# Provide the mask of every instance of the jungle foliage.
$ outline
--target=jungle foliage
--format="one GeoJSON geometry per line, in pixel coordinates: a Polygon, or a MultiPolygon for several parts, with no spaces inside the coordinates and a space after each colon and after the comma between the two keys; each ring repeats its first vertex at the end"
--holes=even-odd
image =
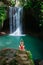
{"type": "Polygon", "coordinates": [[[39,0],[25,0],[27,1],[25,6],[24,7],[26,10],[27,8],[29,13],[29,8],[30,8],[32,12],[32,16],[35,17],[36,21],[39,21],[37,23],[40,29],[41,27],[43,31],[43,1],[39,0]]]}
{"type": "Polygon", "coordinates": [[[7,17],[6,10],[6,8],[4,4],[0,5],[0,25],[1,27],[4,21],[7,17]]]}
{"type": "MultiPolygon", "coordinates": [[[[25,8],[27,11],[28,9],[28,13],[30,8],[31,10],[32,16],[37,20],[35,21],[39,21],[37,23],[40,29],[41,27],[43,30],[43,1],[41,0],[17,0],[19,1],[21,6],[25,8]]],[[[16,0],[8,0],[4,1],[6,0],[2,0],[0,1],[4,2],[5,5],[10,6],[15,6],[16,2],[16,0]]],[[[0,11],[0,15],[1,13],[0,18],[2,16],[1,9],[0,11]]],[[[4,12],[5,8],[3,11],[4,13],[4,17],[5,15],[5,10],[4,12]]]]}

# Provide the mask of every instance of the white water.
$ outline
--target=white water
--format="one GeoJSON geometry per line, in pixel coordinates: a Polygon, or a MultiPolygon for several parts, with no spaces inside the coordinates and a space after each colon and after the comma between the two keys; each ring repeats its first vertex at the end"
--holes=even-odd
{"type": "Polygon", "coordinates": [[[9,7],[9,19],[10,29],[10,33],[12,33],[12,7],[9,7]]]}
{"type": "Polygon", "coordinates": [[[19,26],[16,31],[9,35],[12,36],[25,36],[25,34],[21,34],[21,32],[19,28],[19,26]]]}
{"type": "MultiPolygon", "coordinates": [[[[15,14],[13,14],[13,29],[11,28],[12,26],[10,25],[10,32],[11,34],[9,35],[14,36],[24,36],[22,33],[22,26],[21,22],[22,18],[21,19],[23,12],[23,8],[21,7],[19,7],[14,10],[16,10],[15,14]],[[12,30],[13,32],[14,33],[11,32],[12,30]]],[[[10,24],[11,24],[12,21],[10,21],[10,24]]]]}

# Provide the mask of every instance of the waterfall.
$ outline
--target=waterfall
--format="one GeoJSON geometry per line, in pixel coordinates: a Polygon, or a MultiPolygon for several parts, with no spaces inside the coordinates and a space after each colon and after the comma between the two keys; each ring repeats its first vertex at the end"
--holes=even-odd
{"type": "Polygon", "coordinates": [[[14,7],[9,7],[9,19],[10,29],[10,33],[12,33],[12,8],[14,7]]]}
{"type": "Polygon", "coordinates": [[[21,15],[22,14],[21,11],[22,11],[22,8],[18,8],[17,15],[16,15],[16,28],[17,30],[16,30],[16,34],[20,35],[19,34],[22,34],[22,29],[21,28],[22,28],[22,24],[21,24],[21,15]],[[20,14],[21,13],[21,14],[20,14]]]}
{"type": "Polygon", "coordinates": [[[17,8],[15,7],[13,7],[13,33],[16,29],[16,18],[17,12],[16,14],[17,8]]]}
{"type": "Polygon", "coordinates": [[[12,36],[19,36],[22,35],[22,16],[23,16],[23,7],[13,7],[13,9],[12,8],[10,8],[10,15],[9,16],[12,16],[12,18],[10,18],[10,32],[11,34],[10,35],[12,35],[12,36]],[[11,15],[11,13],[13,14],[11,15]],[[11,11],[11,10],[13,10],[11,11]],[[13,12],[13,13],[12,12],[13,12]],[[13,32],[12,32],[13,31],[13,32]]]}
{"type": "Polygon", "coordinates": [[[21,5],[19,0],[15,0],[15,6],[14,7],[10,6],[9,10],[10,8],[9,13],[10,25],[10,34],[8,34],[14,36],[18,36],[25,35],[21,33],[23,33],[23,28],[22,30],[23,26],[22,23],[23,25],[23,6],[21,5]],[[11,16],[13,17],[10,17],[11,16]]]}

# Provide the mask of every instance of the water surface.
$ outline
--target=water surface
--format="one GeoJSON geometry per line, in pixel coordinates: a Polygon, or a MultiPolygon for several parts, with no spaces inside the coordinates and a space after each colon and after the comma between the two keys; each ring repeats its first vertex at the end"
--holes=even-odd
{"type": "Polygon", "coordinates": [[[36,58],[41,59],[43,59],[43,40],[41,40],[36,37],[30,36],[31,35],[26,36],[28,35],[24,36],[12,36],[7,35],[3,36],[0,36],[0,50],[4,48],[11,48],[18,49],[20,42],[21,39],[25,40],[24,41],[25,49],[31,51],[33,58],[38,59],[36,58]]]}

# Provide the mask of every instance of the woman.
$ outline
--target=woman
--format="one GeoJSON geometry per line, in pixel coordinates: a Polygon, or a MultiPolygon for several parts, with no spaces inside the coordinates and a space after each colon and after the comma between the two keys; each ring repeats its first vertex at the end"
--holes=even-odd
{"type": "Polygon", "coordinates": [[[19,50],[20,50],[24,51],[25,49],[24,43],[25,42],[21,41],[20,42],[19,50]]]}

